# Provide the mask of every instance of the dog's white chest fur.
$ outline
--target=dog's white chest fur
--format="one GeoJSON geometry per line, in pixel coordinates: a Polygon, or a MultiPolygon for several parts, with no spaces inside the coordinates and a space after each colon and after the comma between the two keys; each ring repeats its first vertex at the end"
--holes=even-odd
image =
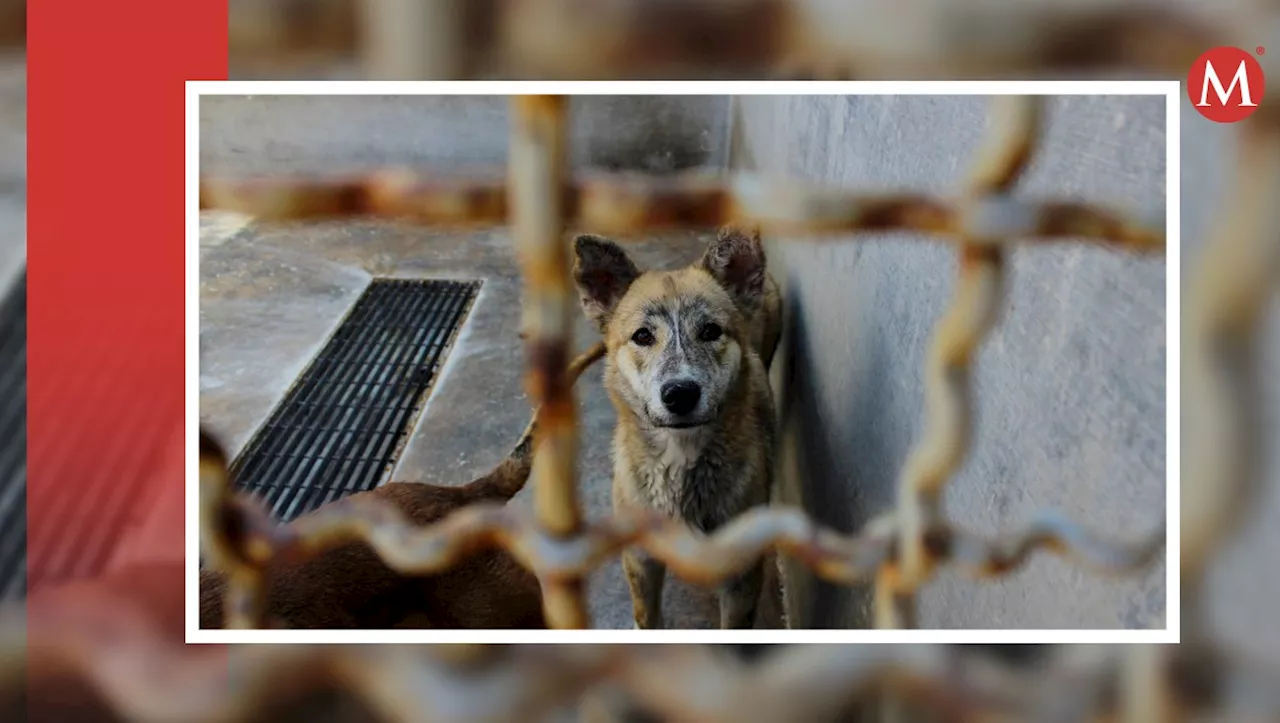
{"type": "Polygon", "coordinates": [[[697,464],[705,448],[707,440],[706,430],[701,428],[688,430],[665,429],[652,432],[649,439],[655,453],[647,457],[640,472],[651,503],[656,507],[669,513],[675,513],[678,505],[679,494],[687,475],[697,464]]]}

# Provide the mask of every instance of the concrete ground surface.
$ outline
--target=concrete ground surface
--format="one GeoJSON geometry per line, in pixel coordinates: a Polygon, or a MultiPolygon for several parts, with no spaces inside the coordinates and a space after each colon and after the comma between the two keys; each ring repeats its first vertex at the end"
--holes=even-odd
{"type": "MultiPolygon", "coordinates": [[[[484,473],[505,456],[529,420],[531,408],[523,389],[524,353],[518,335],[521,284],[509,235],[505,231],[450,233],[379,223],[331,223],[316,225],[245,226],[243,216],[204,212],[201,226],[200,353],[201,421],[236,454],[250,438],[373,277],[483,279],[481,290],[434,384],[422,414],[392,476],[396,480],[458,485],[484,473]]],[[[609,512],[611,468],[609,449],[615,413],[601,385],[600,363],[582,376],[576,388],[582,431],[579,492],[590,519],[609,512]]],[[[619,562],[613,561],[589,579],[589,603],[594,627],[632,628],[631,608],[619,562]]],[[[667,585],[664,610],[669,627],[704,628],[718,625],[718,611],[713,593],[685,584],[672,574],[667,585]]],[[[686,233],[629,245],[640,266],[665,266],[690,262],[701,252],[705,238],[686,233]]],[[[759,625],[780,626],[780,603],[770,596],[759,625]]],[[[583,349],[599,337],[580,316],[576,348],[583,349]]],[[[512,504],[530,506],[531,490],[527,486],[512,504]]]]}

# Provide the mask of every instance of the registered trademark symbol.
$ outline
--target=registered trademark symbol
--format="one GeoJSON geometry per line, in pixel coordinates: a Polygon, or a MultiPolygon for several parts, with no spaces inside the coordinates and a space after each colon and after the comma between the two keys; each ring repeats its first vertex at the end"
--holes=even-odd
{"type": "Polygon", "coordinates": [[[1255,50],[1256,54],[1260,56],[1265,55],[1265,47],[1263,46],[1258,46],[1255,50]]]}

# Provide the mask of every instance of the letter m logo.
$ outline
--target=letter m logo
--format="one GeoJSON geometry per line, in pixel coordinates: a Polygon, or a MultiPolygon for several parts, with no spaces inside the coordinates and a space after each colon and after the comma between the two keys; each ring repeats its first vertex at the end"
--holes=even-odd
{"type": "Polygon", "coordinates": [[[1229,47],[1219,47],[1204,53],[1193,65],[1187,79],[1187,92],[1196,110],[1207,119],[1222,123],[1233,123],[1244,119],[1255,111],[1265,92],[1265,80],[1261,66],[1253,55],[1239,48],[1229,47]]]}

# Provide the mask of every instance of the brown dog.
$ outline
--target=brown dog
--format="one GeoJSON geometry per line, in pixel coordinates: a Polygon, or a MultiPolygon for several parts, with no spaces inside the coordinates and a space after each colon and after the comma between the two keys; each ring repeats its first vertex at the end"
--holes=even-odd
{"type": "MultiPolygon", "coordinates": [[[[520,629],[545,628],[539,580],[504,550],[484,551],[443,572],[427,576],[407,576],[390,569],[366,542],[353,542],[337,546],[303,561],[276,561],[268,565],[265,577],[267,621],[290,628],[329,629],[439,628],[444,629],[520,629]]],[[[455,510],[474,503],[508,501],[524,486],[530,474],[533,452],[533,434],[539,417],[537,411],[512,453],[485,476],[457,488],[415,483],[393,482],[357,495],[392,504],[415,526],[434,524],[455,510]]],[[[200,576],[200,628],[221,628],[224,624],[225,576],[205,569],[200,576]]],[[[604,355],[603,344],[597,344],[571,362],[568,371],[570,385],[589,366],[604,355]]]]}
{"type": "MultiPolygon", "coordinates": [[[[776,439],[773,398],[766,374],[780,336],[781,300],[777,283],[767,272],[764,248],[758,232],[725,228],[696,263],[674,271],[640,271],[618,244],[598,236],[582,235],[576,239],[574,275],[584,311],[603,336],[608,350],[603,383],[618,414],[613,443],[613,501],[615,509],[638,506],[658,511],[708,534],[751,508],[768,504],[772,484],[776,439]]],[[[661,599],[665,576],[665,565],[638,549],[623,552],[623,567],[630,588],[636,628],[662,628],[661,599]]],[[[754,624],[765,571],[761,562],[721,589],[721,628],[751,628],[754,624]]]]}

